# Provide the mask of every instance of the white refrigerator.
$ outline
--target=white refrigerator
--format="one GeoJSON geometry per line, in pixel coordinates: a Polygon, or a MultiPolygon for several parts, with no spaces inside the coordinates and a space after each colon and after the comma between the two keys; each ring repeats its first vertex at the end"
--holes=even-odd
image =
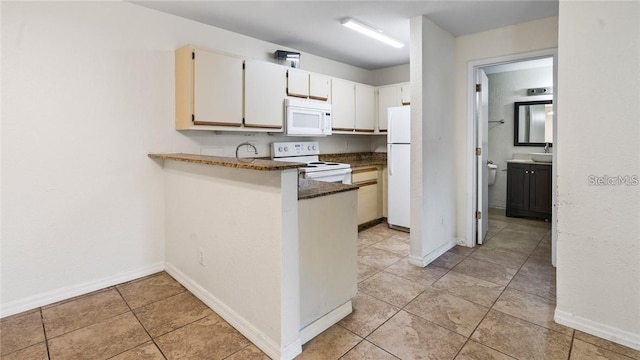
{"type": "Polygon", "coordinates": [[[388,223],[390,227],[408,231],[410,227],[410,106],[388,108],[387,154],[388,180],[388,223]]]}

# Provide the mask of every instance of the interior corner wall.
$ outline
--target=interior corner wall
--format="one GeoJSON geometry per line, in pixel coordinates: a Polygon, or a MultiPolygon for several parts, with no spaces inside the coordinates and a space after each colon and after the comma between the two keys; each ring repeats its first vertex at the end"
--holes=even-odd
{"type": "MultiPolygon", "coordinates": [[[[163,269],[165,257],[163,169],[147,157],[148,152],[183,152],[200,153],[205,147],[217,147],[226,152],[247,138],[242,135],[217,135],[212,132],[174,131],[174,50],[188,43],[264,61],[280,46],[122,1],[102,2],[2,2],[1,6],[2,84],[1,194],[1,317],[163,269]]],[[[305,69],[367,83],[371,81],[371,71],[304,54],[305,69]]],[[[370,137],[344,136],[326,139],[328,151],[370,151],[370,137]]],[[[268,144],[273,138],[263,134],[256,137],[262,156],[268,156],[268,144]]]]}
{"type": "Polygon", "coordinates": [[[455,177],[455,85],[451,80],[455,75],[455,42],[454,37],[425,16],[411,18],[411,92],[412,96],[411,121],[411,252],[410,262],[424,266],[455,245],[455,202],[451,200],[456,198],[455,177]]]}
{"type": "Polygon", "coordinates": [[[555,16],[473,34],[457,37],[455,41],[455,75],[451,78],[455,80],[455,106],[456,150],[455,154],[457,195],[456,200],[456,232],[459,243],[466,243],[472,241],[467,238],[466,227],[474,213],[467,210],[473,206],[470,191],[473,182],[474,162],[469,162],[469,157],[475,145],[471,144],[473,136],[470,132],[469,121],[470,116],[473,112],[473,105],[468,102],[469,87],[472,84],[467,84],[469,62],[474,61],[547,49],[557,48],[558,42],[558,17],[555,16]]]}
{"type": "Polygon", "coordinates": [[[489,121],[493,121],[488,127],[488,159],[498,166],[495,184],[488,187],[488,203],[490,208],[506,209],[506,178],[507,160],[513,159],[514,153],[527,154],[533,152],[543,152],[545,147],[514,146],[514,102],[523,101],[529,101],[552,100],[552,95],[528,96],[526,90],[530,88],[545,87],[553,87],[553,67],[542,67],[530,69],[488,74],[489,84],[489,121]],[[495,122],[502,119],[506,122],[502,124],[495,122]]]}
{"type": "Polygon", "coordinates": [[[640,76],[640,2],[584,2],[560,1],[559,17],[558,82],[559,91],[557,109],[559,120],[557,127],[559,142],[557,151],[558,173],[557,303],[555,318],[557,322],[640,350],[640,170],[640,86],[637,80],[640,76]]]}

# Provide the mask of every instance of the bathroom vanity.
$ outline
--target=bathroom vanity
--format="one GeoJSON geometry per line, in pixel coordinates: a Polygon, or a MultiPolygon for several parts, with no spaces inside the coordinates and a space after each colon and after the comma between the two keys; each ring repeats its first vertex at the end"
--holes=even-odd
{"type": "Polygon", "coordinates": [[[550,220],[552,212],[552,168],[551,163],[536,162],[529,160],[509,160],[507,163],[507,193],[506,216],[513,217],[531,217],[550,220]]]}

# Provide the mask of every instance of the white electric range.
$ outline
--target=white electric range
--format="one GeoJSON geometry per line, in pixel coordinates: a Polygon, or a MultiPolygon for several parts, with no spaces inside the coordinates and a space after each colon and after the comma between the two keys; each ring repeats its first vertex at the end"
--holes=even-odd
{"type": "Polygon", "coordinates": [[[335,183],[351,184],[351,168],[349,164],[319,161],[319,157],[320,151],[318,142],[274,142],[272,145],[272,160],[280,161],[306,163],[306,166],[299,168],[300,174],[302,178],[335,183]]]}

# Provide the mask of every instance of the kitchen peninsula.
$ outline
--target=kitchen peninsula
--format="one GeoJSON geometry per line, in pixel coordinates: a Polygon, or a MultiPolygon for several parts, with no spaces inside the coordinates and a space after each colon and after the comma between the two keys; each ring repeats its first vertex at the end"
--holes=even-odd
{"type": "Polygon", "coordinates": [[[262,159],[242,159],[186,154],[149,154],[164,170],[164,186],[166,271],[226,320],[273,359],[292,359],[301,352],[301,345],[352,312],[351,301],[357,291],[357,218],[357,186],[298,180],[298,167],[304,164],[278,162],[262,159]]]}

